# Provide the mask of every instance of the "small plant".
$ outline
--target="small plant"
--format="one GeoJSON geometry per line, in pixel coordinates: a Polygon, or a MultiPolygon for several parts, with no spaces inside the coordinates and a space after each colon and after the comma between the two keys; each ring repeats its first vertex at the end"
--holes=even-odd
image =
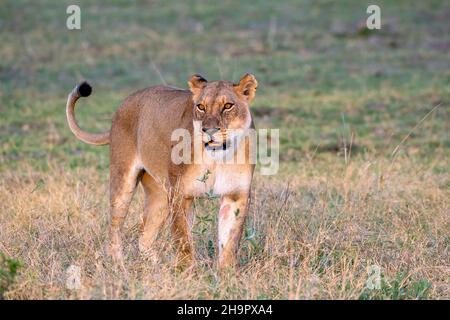
{"type": "Polygon", "coordinates": [[[429,295],[429,291],[432,285],[428,280],[423,278],[416,281],[409,280],[405,272],[398,272],[394,279],[381,278],[381,289],[370,290],[366,288],[360,296],[360,299],[365,300],[370,300],[374,299],[377,300],[384,299],[394,300],[417,299],[427,299],[429,295]]]}
{"type": "Polygon", "coordinates": [[[241,259],[241,264],[245,265],[245,264],[249,263],[250,259],[255,256],[262,252],[263,249],[261,245],[260,240],[257,234],[255,229],[251,227],[246,227],[244,230],[244,238],[245,240],[242,245],[242,249],[243,253],[241,259]]]}
{"type": "Polygon", "coordinates": [[[201,178],[197,179],[199,181],[206,184],[206,180],[207,181],[209,177],[212,172],[208,169],[207,170],[205,173],[201,178]]]}
{"type": "Polygon", "coordinates": [[[0,253],[0,300],[4,300],[4,294],[8,291],[9,287],[13,284],[14,280],[17,275],[18,269],[22,266],[18,260],[12,258],[8,258],[2,253],[0,253]]]}
{"type": "Polygon", "coordinates": [[[210,200],[214,200],[220,198],[218,195],[214,194],[213,190],[209,190],[211,191],[205,192],[206,197],[210,200]]]}

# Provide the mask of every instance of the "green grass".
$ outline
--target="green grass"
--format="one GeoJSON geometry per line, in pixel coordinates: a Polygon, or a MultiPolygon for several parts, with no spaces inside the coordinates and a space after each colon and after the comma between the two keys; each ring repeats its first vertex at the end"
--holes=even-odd
{"type": "Polygon", "coordinates": [[[425,299],[429,298],[428,293],[431,287],[431,283],[426,279],[421,279],[414,281],[412,281],[406,277],[406,274],[398,273],[394,279],[388,280],[382,277],[380,288],[373,290],[365,289],[359,298],[363,300],[372,299],[377,299],[375,300],[386,299],[400,300],[407,299],[425,299]]]}
{"type": "MultiPolygon", "coordinates": [[[[126,96],[138,89],[163,82],[185,88],[191,74],[200,73],[208,79],[224,79],[236,81],[246,72],[252,72],[260,82],[253,108],[257,127],[280,128],[281,150],[281,175],[265,178],[269,186],[300,177],[319,181],[329,187],[325,193],[306,184],[301,186],[301,206],[294,214],[308,222],[301,226],[315,235],[323,220],[308,215],[316,203],[323,202],[329,219],[355,214],[347,206],[350,191],[344,190],[337,178],[350,181],[364,176],[349,171],[353,164],[362,168],[368,164],[380,187],[392,172],[417,189],[405,191],[399,185],[394,194],[399,203],[386,205],[372,193],[359,200],[362,208],[368,201],[374,213],[367,223],[377,231],[365,238],[365,245],[385,245],[377,242],[383,231],[402,221],[405,210],[414,216],[414,226],[403,225],[409,241],[395,244],[398,250],[412,245],[417,237],[434,237],[430,214],[448,209],[448,200],[443,203],[436,201],[449,192],[450,128],[450,46],[449,1],[376,1],[381,8],[382,30],[366,32],[358,27],[367,17],[366,8],[373,1],[256,1],[124,1],[79,1],[82,13],[82,31],[66,30],[66,8],[72,1],[41,1],[7,0],[0,3],[0,155],[0,173],[3,177],[16,171],[20,181],[36,194],[43,191],[59,170],[70,176],[82,175],[93,168],[100,184],[106,185],[109,149],[89,146],[77,141],[66,124],[64,107],[67,95],[79,81],[86,79],[94,86],[94,95],[79,102],[76,113],[82,127],[90,131],[102,131],[109,127],[112,114],[126,96]],[[428,214],[412,213],[404,208],[415,198],[421,201],[428,214]],[[425,185],[435,188],[437,196],[423,199],[425,185]],[[394,216],[387,218],[380,213],[387,209],[394,216]],[[345,146],[352,153],[345,159],[345,146]],[[436,109],[420,122],[437,105],[436,109]]],[[[352,284],[339,284],[344,296],[365,299],[415,299],[448,297],[448,277],[411,274],[402,264],[383,276],[382,289],[376,292],[354,291],[352,284]]],[[[353,260],[356,255],[346,249],[326,246],[319,250],[307,267],[325,277],[343,259],[353,260]]],[[[215,206],[200,202],[199,206],[207,211],[199,218],[195,231],[206,257],[214,256],[214,239],[211,235],[215,206]]],[[[263,254],[265,237],[262,230],[254,227],[259,221],[251,218],[246,230],[241,259],[244,264],[263,254]]],[[[259,293],[262,298],[287,297],[279,287],[259,293]]],[[[241,294],[208,292],[207,297],[246,297],[245,293],[241,294]]],[[[446,224],[441,226],[439,244],[449,244],[446,224]]],[[[448,256],[448,252],[437,249],[420,257],[448,256]]],[[[16,252],[9,244],[0,242],[0,246],[16,252]]],[[[318,297],[333,298],[332,294],[318,297]]]]}
{"type": "Polygon", "coordinates": [[[0,300],[4,300],[4,293],[8,291],[8,290],[13,284],[18,273],[19,269],[21,266],[20,262],[12,258],[7,258],[4,254],[0,252],[0,300]]]}
{"type": "Polygon", "coordinates": [[[80,144],[73,139],[65,124],[63,108],[66,95],[81,78],[88,79],[94,86],[95,93],[77,111],[84,127],[94,130],[108,128],[110,116],[125,96],[138,88],[161,83],[160,74],[167,83],[183,87],[191,73],[199,72],[211,79],[223,78],[236,80],[246,71],[252,71],[259,80],[260,86],[254,108],[256,114],[271,118],[261,124],[282,128],[282,149],[286,160],[299,160],[305,152],[333,153],[341,149],[343,140],[354,136],[353,152],[388,154],[403,137],[432,107],[441,102],[441,106],[408,141],[408,146],[425,156],[431,152],[445,153],[449,147],[448,112],[450,73],[446,35],[450,30],[444,13],[450,9],[443,1],[419,2],[412,5],[410,1],[381,2],[383,28],[366,36],[357,35],[357,25],[366,18],[364,1],[346,1],[340,5],[329,1],[291,1],[279,5],[268,2],[258,4],[227,1],[219,5],[206,2],[163,2],[159,3],[111,1],[107,6],[91,1],[82,2],[82,31],[70,31],[65,28],[66,3],[9,1],[2,4],[0,40],[4,43],[0,50],[1,129],[2,167],[7,167],[24,157],[35,158],[40,166],[49,158],[65,159],[66,154],[76,154],[69,162],[71,167],[86,165],[84,153],[107,153],[80,144]],[[341,25],[339,33],[333,25],[341,25]]]}

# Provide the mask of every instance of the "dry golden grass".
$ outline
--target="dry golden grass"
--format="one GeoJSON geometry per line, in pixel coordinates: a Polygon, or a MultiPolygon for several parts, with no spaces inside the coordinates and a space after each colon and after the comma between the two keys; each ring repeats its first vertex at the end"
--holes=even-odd
{"type": "Polygon", "coordinates": [[[273,1],[248,2],[235,0],[194,3],[190,1],[82,1],[82,30],[70,31],[65,27],[67,1],[2,0],[0,6],[0,297],[12,299],[211,298],[387,299],[450,298],[450,107],[450,67],[448,34],[450,2],[439,0],[417,1],[378,1],[382,9],[382,30],[361,34],[359,26],[367,17],[365,4],[359,0],[273,1]],[[112,114],[124,98],[139,88],[166,83],[184,88],[191,73],[202,73],[209,79],[237,80],[246,71],[254,73],[261,85],[252,111],[257,128],[280,128],[281,173],[273,177],[256,176],[253,200],[240,255],[242,264],[236,273],[218,275],[214,263],[217,206],[210,201],[197,201],[195,233],[198,263],[192,268],[181,272],[172,267],[174,254],[167,227],[158,241],[160,262],[155,265],[139,256],[137,242],[143,196],[139,191],[130,211],[125,230],[127,276],[115,271],[103,250],[108,223],[107,150],[86,145],[74,138],[67,126],[64,110],[67,95],[78,81],[87,80],[94,85],[94,95],[81,103],[76,115],[83,129],[97,133],[109,128],[112,114]],[[82,268],[82,287],[76,291],[66,289],[66,269],[73,264],[82,268]],[[3,255],[22,262],[15,282],[4,281],[3,255]],[[367,290],[367,266],[379,265],[383,279],[380,290],[367,290]],[[399,142],[401,147],[394,163],[387,157],[399,142]],[[352,154],[338,154],[352,140],[352,154]]]}
{"type": "Polygon", "coordinates": [[[242,264],[237,271],[218,275],[214,264],[215,222],[215,204],[211,201],[197,201],[196,208],[195,237],[198,261],[193,267],[183,271],[173,268],[173,252],[167,227],[158,239],[159,261],[156,265],[139,256],[137,241],[143,195],[138,191],[129,213],[124,234],[127,274],[116,271],[104,253],[108,216],[108,194],[106,173],[91,169],[66,170],[51,162],[49,172],[37,172],[27,165],[20,165],[19,170],[4,172],[0,184],[0,251],[21,261],[23,265],[17,280],[5,295],[11,299],[143,299],[201,298],[248,299],[276,299],[439,298],[450,298],[449,208],[449,175],[418,164],[406,157],[399,157],[393,164],[385,159],[352,160],[345,164],[336,157],[297,164],[293,167],[283,166],[280,174],[273,177],[256,176],[253,200],[240,255],[242,264]],[[71,265],[78,265],[82,271],[82,287],[78,290],[66,289],[66,270],[71,265]],[[383,278],[380,290],[366,290],[367,266],[379,265],[383,278]]]}

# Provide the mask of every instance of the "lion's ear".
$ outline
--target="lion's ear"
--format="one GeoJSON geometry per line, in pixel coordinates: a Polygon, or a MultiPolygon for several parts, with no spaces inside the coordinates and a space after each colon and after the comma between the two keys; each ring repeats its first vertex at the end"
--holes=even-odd
{"type": "Polygon", "coordinates": [[[198,74],[194,74],[190,79],[188,82],[189,87],[194,96],[197,96],[206,85],[207,84],[207,80],[205,78],[198,74]]]}
{"type": "Polygon", "coordinates": [[[250,103],[254,98],[258,84],[258,83],[255,77],[251,74],[248,74],[248,73],[243,76],[238,84],[234,84],[234,88],[237,93],[241,95],[250,103]]]}

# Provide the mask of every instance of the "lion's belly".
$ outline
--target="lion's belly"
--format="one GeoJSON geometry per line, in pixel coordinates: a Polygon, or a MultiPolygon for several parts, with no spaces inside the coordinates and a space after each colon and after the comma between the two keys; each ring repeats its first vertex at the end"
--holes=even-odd
{"type": "Polygon", "coordinates": [[[220,196],[237,192],[245,191],[249,190],[251,181],[251,172],[247,166],[229,165],[193,165],[186,171],[181,180],[181,190],[184,195],[195,197],[203,197],[220,196]]]}

